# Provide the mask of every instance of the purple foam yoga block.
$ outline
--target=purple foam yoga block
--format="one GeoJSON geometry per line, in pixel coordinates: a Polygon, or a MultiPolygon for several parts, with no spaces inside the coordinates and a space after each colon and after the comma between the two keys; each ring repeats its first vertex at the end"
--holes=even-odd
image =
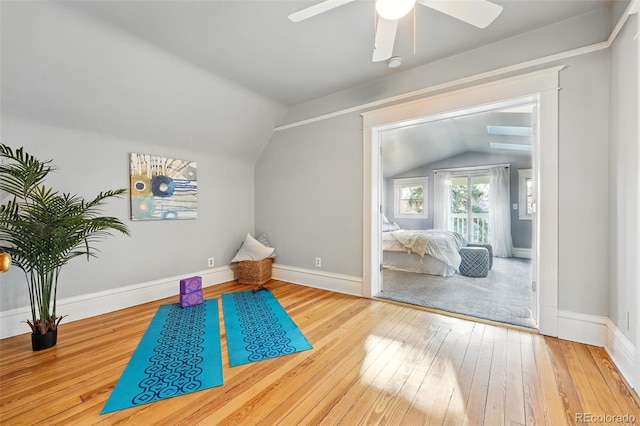
{"type": "Polygon", "coordinates": [[[202,278],[199,276],[194,276],[180,280],[180,294],[187,294],[193,292],[202,290],[202,278]]]}
{"type": "Polygon", "coordinates": [[[183,308],[195,305],[201,304],[203,301],[203,294],[202,290],[198,290],[200,291],[196,291],[186,294],[180,294],[180,306],[183,308]]]}

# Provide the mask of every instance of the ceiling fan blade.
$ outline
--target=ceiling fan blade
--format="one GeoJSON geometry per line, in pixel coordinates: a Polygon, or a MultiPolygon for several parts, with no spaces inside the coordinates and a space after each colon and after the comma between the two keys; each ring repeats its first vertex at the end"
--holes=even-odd
{"type": "Polygon", "coordinates": [[[289,19],[294,22],[299,22],[315,16],[322,13],[349,3],[356,0],[326,0],[324,1],[309,7],[293,13],[288,16],[289,19]]]}
{"type": "Polygon", "coordinates": [[[378,62],[387,60],[392,56],[398,22],[397,20],[389,20],[379,17],[378,20],[375,38],[375,42],[372,60],[374,62],[378,62]]]}
{"type": "Polygon", "coordinates": [[[503,6],[484,0],[447,1],[445,0],[418,0],[419,3],[423,5],[448,15],[479,28],[484,28],[491,24],[503,10],[503,6]]]}

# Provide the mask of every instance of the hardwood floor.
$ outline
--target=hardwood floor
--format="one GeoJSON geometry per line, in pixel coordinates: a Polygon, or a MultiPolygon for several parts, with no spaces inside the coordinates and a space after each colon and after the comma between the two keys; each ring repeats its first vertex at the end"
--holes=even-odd
{"type": "MultiPolygon", "coordinates": [[[[268,286],[311,342],[315,349],[235,368],[229,368],[222,313],[220,308],[225,385],[219,387],[105,415],[99,414],[159,305],[178,301],[175,297],[83,320],[61,324],[57,347],[32,353],[28,334],[0,340],[0,425],[134,424],[139,425],[333,424],[446,425],[561,425],[621,419],[611,416],[636,416],[629,424],[640,424],[640,400],[618,373],[604,349],[445,316],[375,300],[364,299],[271,280],[268,286]]],[[[233,282],[204,289],[206,298],[220,297],[222,293],[249,289],[233,282]]]]}

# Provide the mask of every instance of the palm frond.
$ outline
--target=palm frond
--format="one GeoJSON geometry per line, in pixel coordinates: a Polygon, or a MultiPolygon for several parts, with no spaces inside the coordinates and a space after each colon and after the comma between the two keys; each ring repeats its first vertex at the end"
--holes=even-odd
{"type": "Polygon", "coordinates": [[[0,144],[0,189],[14,196],[0,206],[0,250],[10,253],[14,265],[25,272],[31,305],[32,320],[28,322],[34,331],[45,332],[56,327],[62,317],[56,317],[55,300],[60,269],[72,259],[79,256],[96,257],[97,250],[93,244],[117,233],[130,235],[128,227],[116,217],[102,216],[101,206],[109,199],[126,193],[125,189],[102,191],[93,199],[88,202],[78,195],[58,192],[44,185],[45,178],[54,169],[50,164],[50,160],[40,161],[20,148],[15,150],[5,144],[0,144]]]}

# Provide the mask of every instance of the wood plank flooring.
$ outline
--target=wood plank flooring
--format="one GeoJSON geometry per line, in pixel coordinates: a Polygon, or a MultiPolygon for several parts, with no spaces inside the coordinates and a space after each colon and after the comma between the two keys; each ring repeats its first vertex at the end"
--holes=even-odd
{"type": "MultiPolygon", "coordinates": [[[[354,297],[272,280],[268,286],[314,346],[312,350],[243,366],[229,368],[221,303],[220,308],[224,378],[223,386],[105,415],[99,414],[159,305],[178,301],[175,297],[75,322],[61,323],[57,347],[32,353],[28,334],[0,340],[0,424],[5,425],[217,425],[259,424],[306,425],[570,425],[605,420],[595,416],[636,416],[624,424],[640,424],[640,399],[622,378],[603,348],[579,344],[517,330],[463,320],[381,301],[354,297]]],[[[207,299],[250,288],[232,282],[204,289],[207,299]]]]}

